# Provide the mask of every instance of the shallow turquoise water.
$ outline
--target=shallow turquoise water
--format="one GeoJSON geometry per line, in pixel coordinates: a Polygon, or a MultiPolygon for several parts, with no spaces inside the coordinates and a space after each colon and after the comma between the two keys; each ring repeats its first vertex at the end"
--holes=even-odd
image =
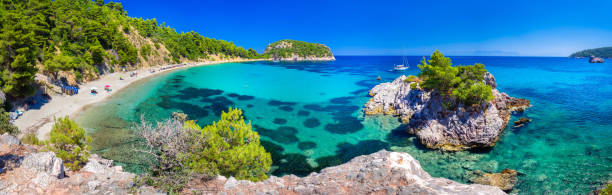
{"type": "MultiPolygon", "coordinates": [[[[521,57],[452,57],[454,64],[484,63],[497,79],[499,90],[512,96],[531,99],[533,106],[522,115],[534,120],[527,126],[516,130],[509,125],[496,146],[489,151],[443,152],[425,149],[415,138],[405,133],[396,119],[384,116],[364,117],[360,108],[368,99],[368,90],[380,82],[375,79],[380,75],[383,82],[390,81],[403,73],[388,72],[394,63],[401,63],[401,57],[340,57],[335,62],[307,63],[275,63],[263,62],[226,64],[192,68],[173,72],[141,81],[125,89],[108,101],[90,107],[77,119],[94,138],[94,151],[115,160],[131,171],[140,171],[143,158],[129,150],[135,146],[129,127],[143,115],[150,120],[163,120],[175,111],[183,111],[202,126],[218,119],[219,113],[231,106],[241,108],[260,134],[267,150],[273,154],[274,166],[273,175],[291,174],[304,175],[328,166],[340,164],[358,155],[367,154],[383,149],[408,152],[416,158],[431,175],[468,183],[468,172],[475,170],[494,172],[507,168],[519,170],[519,183],[513,191],[522,194],[560,193],[565,194],[583,194],[593,190],[612,177],[612,63],[592,64],[580,59],[521,57]]],[[[417,74],[416,65],[421,57],[410,57],[412,68],[402,74],[417,74]]],[[[522,116],[513,116],[512,121],[522,116]]]]}

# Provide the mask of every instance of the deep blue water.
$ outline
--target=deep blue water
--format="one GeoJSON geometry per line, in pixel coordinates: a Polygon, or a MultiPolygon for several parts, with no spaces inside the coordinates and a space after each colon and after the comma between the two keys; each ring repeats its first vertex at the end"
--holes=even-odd
{"type": "Polygon", "coordinates": [[[524,113],[510,118],[527,117],[533,120],[529,125],[519,128],[508,126],[495,147],[485,151],[443,152],[424,148],[414,137],[406,133],[396,118],[385,116],[364,117],[361,108],[368,99],[368,90],[381,82],[388,82],[403,74],[417,74],[420,56],[409,57],[410,69],[403,72],[389,72],[393,65],[402,62],[402,57],[338,56],[334,62],[273,63],[269,62],[235,63],[198,67],[176,71],[141,81],[119,92],[110,100],[91,107],[77,119],[94,138],[94,150],[133,171],[140,171],[142,157],[130,151],[134,142],[129,127],[143,115],[150,120],[167,119],[173,111],[183,111],[202,126],[218,119],[220,112],[228,107],[243,108],[246,117],[260,134],[265,147],[274,157],[273,175],[291,174],[304,175],[328,166],[338,165],[360,155],[372,153],[382,149],[407,152],[419,160],[426,171],[437,177],[443,177],[466,183],[470,171],[479,170],[497,172],[507,168],[519,170],[519,182],[514,191],[521,194],[584,194],[596,189],[612,177],[612,67],[612,63],[590,64],[584,59],[540,57],[450,57],[455,65],[481,63],[496,77],[499,90],[512,96],[530,99],[533,106],[524,113]],[[376,81],[378,75],[383,81],[376,81]]]}

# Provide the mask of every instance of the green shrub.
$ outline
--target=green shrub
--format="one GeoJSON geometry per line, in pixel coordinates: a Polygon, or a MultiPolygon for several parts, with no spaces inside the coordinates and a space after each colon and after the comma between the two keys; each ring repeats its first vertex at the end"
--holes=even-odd
{"type": "Polygon", "coordinates": [[[147,44],[146,44],[141,47],[140,52],[141,56],[146,60],[148,60],[148,57],[151,53],[151,46],[147,44]]]}
{"type": "Polygon", "coordinates": [[[36,135],[37,134],[32,133],[28,133],[23,136],[20,141],[25,144],[36,145],[43,145],[44,143],[44,142],[39,140],[36,135]]]}
{"type": "Polygon", "coordinates": [[[404,82],[411,83],[410,86],[411,89],[417,89],[420,84],[421,86],[422,80],[418,77],[413,75],[409,75],[404,81],[404,82]]]}
{"type": "Polygon", "coordinates": [[[462,84],[458,87],[452,91],[452,95],[460,102],[464,103],[465,105],[469,105],[478,104],[485,101],[491,101],[494,97],[492,94],[491,87],[487,85],[482,82],[478,82],[472,85],[466,86],[462,84]]]}
{"type": "Polygon", "coordinates": [[[413,75],[410,75],[403,81],[408,82],[421,82],[421,81],[418,77],[413,75]]]}
{"type": "Polygon", "coordinates": [[[272,163],[271,156],[260,144],[258,132],[254,132],[250,123],[245,123],[240,109],[231,109],[227,112],[223,112],[220,120],[202,128],[193,121],[182,122],[187,117],[176,114],[165,122],[159,122],[155,125],[150,124],[141,119],[141,123],[136,130],[144,145],[145,150],[140,151],[152,155],[154,160],[150,164],[150,171],[140,177],[138,183],[156,186],[170,192],[179,192],[189,180],[195,177],[209,178],[217,175],[232,176],[238,179],[245,179],[256,181],[266,179],[272,163]]]}
{"type": "Polygon", "coordinates": [[[130,30],[128,26],[123,26],[122,29],[124,33],[129,34],[130,34],[130,30]]]}
{"type": "Polygon", "coordinates": [[[5,134],[3,133],[8,133],[11,135],[17,135],[19,132],[18,128],[12,124],[10,122],[10,117],[8,112],[5,112],[3,108],[0,108],[0,135],[5,134]]]}
{"type": "Polygon", "coordinates": [[[415,82],[413,83],[411,83],[410,86],[411,89],[417,89],[418,84],[415,82]]]}
{"type": "Polygon", "coordinates": [[[270,154],[261,146],[258,133],[253,130],[250,123],[245,123],[240,109],[234,109],[230,108],[228,112],[223,112],[219,121],[201,128],[193,121],[186,122],[186,127],[196,130],[201,131],[200,138],[207,141],[194,143],[186,155],[186,163],[189,168],[197,172],[213,175],[217,175],[232,176],[238,179],[245,179],[253,181],[263,180],[267,178],[266,174],[270,169],[272,163],[270,154]]]}
{"type": "Polygon", "coordinates": [[[82,73],[78,70],[77,70],[75,71],[74,72],[74,73],[76,81],[81,82],[83,81],[83,77],[82,73]]]}
{"type": "Polygon", "coordinates": [[[599,195],[612,195],[612,183],[608,183],[599,193],[599,195]]]}
{"type": "Polygon", "coordinates": [[[95,64],[100,64],[104,62],[104,58],[108,58],[108,54],[100,45],[91,46],[89,50],[91,51],[92,59],[95,64]]]}
{"type": "Polygon", "coordinates": [[[72,120],[67,117],[55,119],[55,123],[50,133],[50,138],[47,144],[47,148],[55,153],[60,158],[64,161],[64,165],[74,170],[78,170],[88,161],[91,139],[91,137],[85,135],[85,130],[79,126],[72,120]]]}

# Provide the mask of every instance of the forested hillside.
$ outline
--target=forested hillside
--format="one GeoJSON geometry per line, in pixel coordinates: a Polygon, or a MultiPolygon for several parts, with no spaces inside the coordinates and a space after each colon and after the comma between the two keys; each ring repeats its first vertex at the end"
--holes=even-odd
{"type": "Polygon", "coordinates": [[[570,57],[589,57],[591,56],[608,58],[612,58],[612,47],[601,47],[603,48],[588,49],[577,52],[570,55],[570,57]]]}
{"type": "Polygon", "coordinates": [[[259,57],[255,50],[239,47],[230,42],[207,38],[195,32],[180,33],[164,24],[159,25],[155,19],[130,18],[120,3],[110,2],[106,3],[102,0],[0,0],[0,72],[0,88],[10,97],[16,98],[31,96],[36,90],[34,83],[35,73],[41,73],[57,79],[59,73],[74,75],[77,81],[89,81],[98,77],[102,70],[110,72],[122,66],[135,67],[146,65],[163,65],[159,62],[168,63],[203,60],[210,56],[252,58],[259,57]]]}

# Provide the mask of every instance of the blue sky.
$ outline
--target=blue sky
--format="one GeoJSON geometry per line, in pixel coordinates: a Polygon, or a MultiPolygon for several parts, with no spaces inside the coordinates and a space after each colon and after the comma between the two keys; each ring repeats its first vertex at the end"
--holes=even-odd
{"type": "Polygon", "coordinates": [[[154,18],[180,31],[196,31],[204,36],[231,41],[246,48],[253,48],[261,52],[267,44],[282,39],[291,39],[322,43],[330,46],[335,55],[426,55],[437,49],[448,55],[491,55],[514,56],[566,56],[577,50],[597,47],[612,46],[612,1],[592,1],[588,0],[572,1],[452,1],[448,0],[428,1],[392,1],[388,0],[366,1],[297,0],[281,1],[217,1],[177,0],[173,1],[151,0],[119,0],[131,17],[154,18]]]}

